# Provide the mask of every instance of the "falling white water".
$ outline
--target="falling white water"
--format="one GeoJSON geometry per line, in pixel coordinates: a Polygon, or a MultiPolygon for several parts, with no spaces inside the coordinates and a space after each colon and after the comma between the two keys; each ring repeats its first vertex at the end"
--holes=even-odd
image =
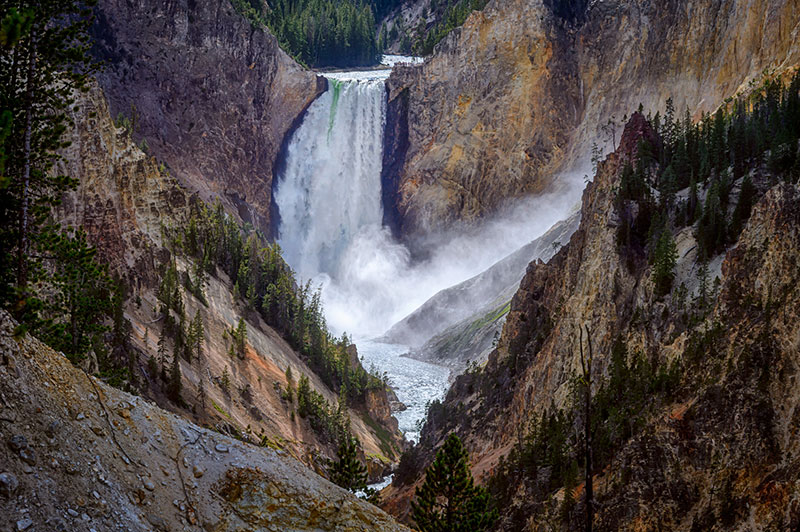
{"type": "Polygon", "coordinates": [[[371,73],[363,79],[337,79],[333,74],[329,78],[329,89],[311,104],[301,125],[292,137],[288,150],[285,170],[279,181],[275,197],[281,219],[279,241],[287,261],[304,278],[316,278],[322,274],[337,278],[343,254],[361,230],[380,226],[382,219],[380,176],[382,160],[383,128],[385,121],[386,103],[383,76],[371,73]]]}
{"type": "Polygon", "coordinates": [[[391,70],[326,74],[330,88],[311,105],[302,123],[289,141],[285,171],[279,176],[275,196],[281,219],[279,241],[287,261],[298,273],[300,278],[322,286],[322,299],[329,327],[337,334],[346,332],[356,339],[373,338],[380,335],[439,291],[476,275],[507,255],[541,235],[555,223],[566,218],[575,207],[582,187],[582,173],[562,176],[562,192],[522,200],[506,206],[502,213],[471,232],[439,236],[439,245],[429,259],[421,263],[413,262],[407,249],[382,225],[381,172],[386,103],[384,81],[391,70]]]}
{"type": "MultiPolygon", "coordinates": [[[[357,342],[365,364],[387,372],[400,400],[406,403],[409,409],[397,415],[401,428],[411,440],[418,439],[418,423],[423,419],[427,402],[442,398],[447,386],[448,370],[401,356],[408,348],[369,340],[380,335],[439,291],[476,275],[540,235],[572,211],[580,194],[582,173],[562,177],[565,192],[531,198],[507,206],[503,213],[473,232],[438,235],[439,246],[427,261],[414,263],[407,249],[382,225],[381,172],[386,103],[384,82],[391,70],[326,74],[330,87],[309,108],[301,124],[290,139],[284,171],[278,176],[275,200],[280,213],[279,241],[287,261],[301,278],[322,286],[322,299],[328,326],[337,334],[347,331],[357,342]]],[[[408,58],[393,59],[389,62],[407,62],[408,58]]]]}

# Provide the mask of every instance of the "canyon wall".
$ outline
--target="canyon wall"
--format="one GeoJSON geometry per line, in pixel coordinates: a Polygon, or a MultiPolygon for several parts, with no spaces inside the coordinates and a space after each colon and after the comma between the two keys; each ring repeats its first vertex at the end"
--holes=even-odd
{"type": "MultiPolygon", "coordinates": [[[[533,417],[577,407],[573,391],[590,335],[594,354],[592,372],[596,383],[610,378],[615,341],[622,339],[630,356],[642,356],[651,367],[674,368],[679,383],[672,397],[652,392],[646,400],[650,413],[594,475],[595,525],[602,530],[645,530],[660,527],[669,530],[788,530],[800,525],[800,494],[796,489],[800,449],[794,436],[800,428],[799,378],[800,346],[798,281],[800,257],[800,187],[780,182],[758,167],[752,174],[763,194],[736,244],[709,261],[710,278],[720,277],[709,304],[699,298],[700,261],[693,227],[684,227],[675,236],[677,257],[675,285],[689,294],[659,298],[653,293],[652,267],[644,259],[631,259],[616,243],[621,221],[616,198],[624,165],[635,158],[640,138],[656,144],[660,141],[644,117],[637,113],[631,119],[616,151],[601,163],[595,179],[584,191],[580,225],[567,244],[547,263],[531,263],[513,299],[500,340],[483,370],[458,376],[442,404],[432,407],[418,446],[408,462],[422,469],[449,432],[456,431],[472,454],[473,472],[485,482],[503,470],[503,461],[524,437],[533,417]],[[709,309],[702,319],[688,318],[706,305],[709,309]]],[[[540,476],[524,476],[501,487],[511,493],[502,506],[500,530],[547,530],[552,522],[578,527],[576,512],[563,511],[566,488],[553,488],[551,506],[541,503],[550,470],[546,461],[533,466],[540,476]]],[[[386,507],[398,516],[407,511],[407,501],[422,476],[404,475],[385,493],[386,507]]],[[[572,494],[581,509],[584,484],[578,481],[572,494]]]]}
{"type": "Polygon", "coordinates": [[[270,229],[271,186],[277,158],[285,137],[307,107],[325,87],[324,79],[301,67],[280,49],[275,38],[265,30],[257,29],[235,11],[229,0],[202,2],[183,0],[131,2],[123,0],[103,0],[98,3],[92,34],[94,38],[93,54],[106,65],[97,77],[111,105],[112,116],[125,115],[134,124],[134,139],[140,144],[145,141],[149,153],[164,163],[180,181],[199,193],[202,199],[221,198],[230,212],[268,233],[270,229]]]}
{"type": "Polygon", "coordinates": [[[407,145],[396,140],[386,146],[399,173],[393,200],[387,203],[401,232],[409,238],[464,221],[470,222],[499,210],[509,199],[548,189],[575,185],[558,176],[560,171],[588,168],[591,142],[596,140],[605,153],[613,150],[612,142],[620,140],[622,118],[643,103],[645,110],[663,110],[670,95],[680,117],[686,108],[694,115],[712,110],[768,70],[781,71],[800,63],[800,13],[794,0],[716,1],[705,0],[654,2],[648,0],[591,2],[516,0],[490,2],[483,11],[473,13],[462,27],[451,32],[422,66],[398,68],[389,80],[389,116],[405,113],[408,126],[407,145]],[[617,133],[604,135],[598,130],[613,117],[617,123],[617,133]]]}
{"type": "MultiPolygon", "coordinates": [[[[159,339],[163,325],[157,293],[166,266],[174,259],[180,274],[193,272],[193,262],[172,252],[168,236],[173,229],[187,225],[192,211],[201,208],[203,202],[153,157],[142,152],[125,129],[114,125],[102,90],[95,83],[71,110],[75,127],[66,133],[71,145],[62,153],[62,171],[78,181],[78,189],[65,195],[55,217],[64,224],[83,228],[101,258],[129,287],[124,312],[132,327],[130,339],[136,360],[133,365],[142,395],[207,427],[282,449],[322,473],[326,458],[336,457],[336,446],[323,438],[295,413],[296,405],[285,397],[287,366],[292,369],[295,387],[302,374],[309,378],[311,388],[319,392],[332,406],[337,404],[338,394],[331,390],[279,333],[233,296],[233,284],[219,268],[206,279],[203,302],[188,290],[180,289],[188,321],[199,312],[204,328],[202,354],[191,361],[181,359],[182,406],[167,398],[159,374],[153,374],[147,361],[160,358],[159,339]],[[244,356],[230,356],[231,334],[241,316],[247,325],[247,343],[244,356]],[[230,383],[227,389],[221,385],[221,376],[227,371],[230,383]]],[[[373,478],[378,478],[399,456],[403,443],[394,418],[386,415],[387,396],[385,390],[375,390],[370,405],[349,409],[352,433],[360,439],[373,478]]],[[[97,364],[89,359],[85,367],[93,372],[97,364]]],[[[167,348],[167,360],[172,360],[172,349],[167,348]]]]}

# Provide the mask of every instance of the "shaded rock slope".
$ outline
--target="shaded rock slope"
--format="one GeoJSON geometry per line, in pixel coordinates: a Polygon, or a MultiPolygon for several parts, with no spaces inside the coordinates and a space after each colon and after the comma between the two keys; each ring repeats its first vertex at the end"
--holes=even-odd
{"type": "Polygon", "coordinates": [[[408,316],[393,326],[385,335],[388,341],[413,347],[411,356],[422,360],[445,365],[460,373],[469,362],[484,363],[491,349],[494,336],[500,332],[512,297],[516,291],[529,263],[537,260],[548,261],[562,245],[566,243],[577,228],[581,216],[576,212],[567,219],[556,224],[543,235],[502,259],[483,272],[463,282],[439,292],[408,316]]]}
{"type": "Polygon", "coordinates": [[[408,530],[383,512],[314,474],[283,451],[248,445],[199,426],[164,411],[140,397],[121,392],[78,370],[65,358],[30,336],[15,339],[12,335],[13,323],[5,312],[0,317],[0,526],[4,530],[99,531],[286,531],[326,530],[337,531],[408,530]]]}
{"type": "MultiPolygon", "coordinates": [[[[63,155],[64,172],[79,181],[78,190],[65,196],[56,217],[65,224],[83,227],[102,258],[131,287],[125,305],[125,317],[132,323],[131,342],[136,359],[130,363],[142,393],[161,405],[217,430],[281,448],[321,472],[325,458],[335,457],[335,446],[323,440],[306,421],[295,414],[295,405],[284,398],[287,368],[291,368],[295,387],[302,374],[309,378],[311,387],[334,406],[338,397],[275,330],[233,298],[233,284],[220,269],[208,278],[205,290],[207,306],[186,289],[180,288],[187,316],[201,315],[204,333],[201,354],[190,362],[180,358],[184,407],[180,407],[166,397],[163,382],[147,367],[150,357],[158,358],[161,325],[157,293],[164,267],[173,257],[167,246],[164,229],[186,225],[191,209],[197,209],[203,202],[152,157],[139,150],[125,130],[114,126],[102,91],[95,85],[72,111],[75,128],[68,133],[71,144],[63,155]],[[243,317],[247,327],[246,349],[242,357],[229,355],[232,340],[229,333],[243,317]],[[222,385],[222,375],[227,372],[230,383],[226,390],[222,385]]],[[[384,389],[371,391],[366,404],[350,410],[351,431],[361,440],[372,478],[377,478],[398,459],[403,443],[396,420],[388,415],[388,397],[384,389]]],[[[183,257],[177,257],[178,272],[192,272],[193,265],[183,257]]],[[[86,360],[85,369],[96,372],[96,361],[86,360]]]]}
{"type": "Polygon", "coordinates": [[[266,31],[254,27],[232,7],[230,0],[196,1],[184,0],[166,2],[154,1],[103,0],[98,2],[93,33],[94,41],[93,54],[106,64],[98,79],[109,100],[113,117],[124,114],[133,122],[137,144],[146,141],[148,152],[167,164],[172,173],[204,199],[221,198],[231,212],[265,232],[269,231],[272,182],[276,160],[284,139],[302,113],[325,87],[324,79],[302,68],[280,49],[276,39],[266,31]]]}
{"type": "MultiPolygon", "coordinates": [[[[615,243],[620,219],[614,202],[624,164],[635,157],[639,138],[659,142],[643,115],[635,114],[626,129],[617,151],[608,157],[583,195],[580,227],[549,263],[531,263],[513,299],[498,347],[491,353],[485,370],[458,376],[442,405],[432,407],[418,445],[386,494],[386,507],[399,516],[407,512],[407,502],[425,467],[450,431],[458,432],[473,457],[473,472],[485,482],[504,470],[502,460],[524,436],[534,416],[570,407],[573,382],[581,370],[578,327],[588,327],[593,340],[595,380],[608,379],[615,341],[623,341],[630,355],[644,356],[650,366],[679,368],[673,395],[653,393],[645,399],[647,414],[594,475],[596,529],[600,530],[793,530],[800,525],[800,446],[796,437],[800,428],[800,292],[800,187],[778,182],[760,166],[750,172],[762,194],[736,243],[709,264],[720,263],[718,290],[711,292],[705,313],[698,311],[698,273],[701,268],[692,227],[685,227],[675,236],[679,251],[675,283],[689,288],[688,296],[655,297],[651,266],[645,261],[632,264],[615,243]]],[[[549,530],[551,526],[582,529],[581,505],[564,508],[565,489],[557,485],[548,493],[549,464],[538,462],[538,476],[499,476],[503,484],[493,488],[504,494],[499,530],[549,530]]],[[[580,502],[583,484],[577,481],[573,495],[580,502]]]]}
{"type": "Polygon", "coordinates": [[[704,0],[655,2],[649,0],[586,2],[568,1],[515,0],[490,2],[481,12],[472,13],[463,26],[448,34],[422,66],[397,68],[388,81],[390,124],[408,124],[406,136],[388,136],[387,157],[399,173],[383,182],[396,185],[386,206],[400,233],[409,238],[498,211],[508,197],[517,197],[560,186],[573,186],[559,173],[588,165],[589,146],[595,139],[604,151],[613,151],[612,143],[619,140],[622,116],[641,104],[655,113],[671,95],[680,117],[686,107],[694,115],[711,110],[768,70],[781,70],[800,64],[800,11],[795,0],[719,1],[704,0]],[[599,128],[613,118],[617,123],[617,134],[602,135],[599,128]]]}

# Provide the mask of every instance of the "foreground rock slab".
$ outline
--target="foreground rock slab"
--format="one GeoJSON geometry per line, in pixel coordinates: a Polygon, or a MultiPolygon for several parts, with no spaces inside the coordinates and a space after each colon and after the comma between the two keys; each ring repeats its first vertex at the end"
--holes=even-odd
{"type": "Polygon", "coordinates": [[[65,358],[31,337],[13,338],[13,322],[4,313],[0,315],[0,421],[2,492],[0,496],[0,530],[65,530],[82,531],[127,530],[284,531],[329,530],[333,531],[408,530],[379,509],[358,499],[305,468],[300,462],[268,448],[254,447],[200,427],[167,412],[142,399],[110,387],[78,370],[65,358]],[[10,450],[24,441],[37,457],[34,467],[10,450]]]}

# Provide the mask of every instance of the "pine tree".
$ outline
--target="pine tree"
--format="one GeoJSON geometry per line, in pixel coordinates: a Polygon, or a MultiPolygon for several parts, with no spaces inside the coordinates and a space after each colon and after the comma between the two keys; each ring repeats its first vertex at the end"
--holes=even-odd
{"type": "Polygon", "coordinates": [[[343,438],[339,446],[337,455],[338,461],[330,463],[329,473],[331,481],[340,486],[352,492],[366,489],[367,473],[367,468],[358,460],[357,451],[358,441],[349,435],[343,438]]]}
{"type": "Polygon", "coordinates": [[[297,389],[298,411],[299,417],[305,418],[308,414],[310,410],[309,400],[310,388],[308,377],[302,375],[299,380],[297,389]]]}
{"type": "Polygon", "coordinates": [[[61,233],[48,232],[44,247],[56,258],[57,266],[54,270],[49,284],[52,291],[45,306],[47,318],[39,325],[41,338],[54,348],[65,353],[70,360],[76,361],[85,357],[96,340],[109,329],[103,323],[103,319],[112,309],[111,293],[114,286],[106,267],[96,260],[96,249],[87,243],[85,234],[81,229],[72,236],[61,233]]]}
{"type": "Polygon", "coordinates": [[[247,329],[245,321],[240,317],[237,327],[233,332],[234,346],[233,345],[234,352],[239,358],[244,359],[245,355],[247,335],[247,329]]]}
{"type": "Polygon", "coordinates": [[[289,403],[292,403],[294,399],[294,384],[293,377],[291,369],[291,366],[287,366],[286,372],[285,373],[285,377],[287,381],[286,390],[284,397],[289,403]]]}
{"type": "Polygon", "coordinates": [[[36,319],[38,294],[32,285],[48,272],[41,268],[48,254],[35,252],[52,207],[57,205],[63,192],[75,186],[75,181],[57,171],[55,165],[60,158],[57,152],[68,144],[62,137],[71,122],[69,112],[77,93],[87,90],[88,82],[96,68],[88,53],[90,44],[88,32],[92,16],[89,2],[54,0],[40,0],[36,2],[4,2],[0,17],[0,156],[3,168],[0,190],[0,304],[10,307],[23,324],[36,319]]]}
{"type": "Polygon", "coordinates": [[[712,257],[725,245],[726,231],[726,226],[725,213],[723,209],[720,194],[720,185],[718,181],[714,181],[710,188],[704,205],[703,212],[697,228],[696,236],[702,257],[707,259],[712,257]]]}
{"type": "Polygon", "coordinates": [[[200,358],[202,343],[204,339],[204,334],[202,322],[202,318],[198,309],[190,323],[187,334],[184,357],[187,361],[191,362],[193,358],[200,358]]]}
{"type": "Polygon", "coordinates": [[[169,377],[168,388],[167,390],[169,398],[176,403],[181,403],[182,379],[180,365],[180,356],[179,351],[177,348],[174,352],[169,377]]]}
{"type": "Polygon", "coordinates": [[[484,488],[475,486],[469,466],[469,455],[457,435],[451,433],[447,438],[443,447],[439,450],[433,463],[426,471],[425,480],[421,488],[417,488],[414,501],[412,501],[412,516],[421,532],[477,532],[489,530],[497,519],[497,510],[492,507],[489,492],[484,488]]]}
{"type": "Polygon", "coordinates": [[[698,270],[697,275],[699,282],[698,291],[695,300],[696,305],[699,307],[700,315],[704,316],[709,303],[710,292],[709,281],[709,271],[707,261],[702,261],[698,270]]]}
{"type": "Polygon", "coordinates": [[[733,214],[730,229],[732,240],[737,239],[745,223],[750,216],[755,196],[757,191],[752,182],[749,175],[746,175],[743,181],[740,192],[738,201],[733,214]]]}
{"type": "Polygon", "coordinates": [[[230,394],[230,374],[227,365],[224,369],[220,379],[220,385],[222,389],[226,394],[230,394]]]}
{"type": "Polygon", "coordinates": [[[675,275],[674,271],[677,261],[677,249],[670,230],[666,227],[662,232],[656,247],[652,279],[655,286],[655,293],[658,298],[670,293],[675,275]]]}

